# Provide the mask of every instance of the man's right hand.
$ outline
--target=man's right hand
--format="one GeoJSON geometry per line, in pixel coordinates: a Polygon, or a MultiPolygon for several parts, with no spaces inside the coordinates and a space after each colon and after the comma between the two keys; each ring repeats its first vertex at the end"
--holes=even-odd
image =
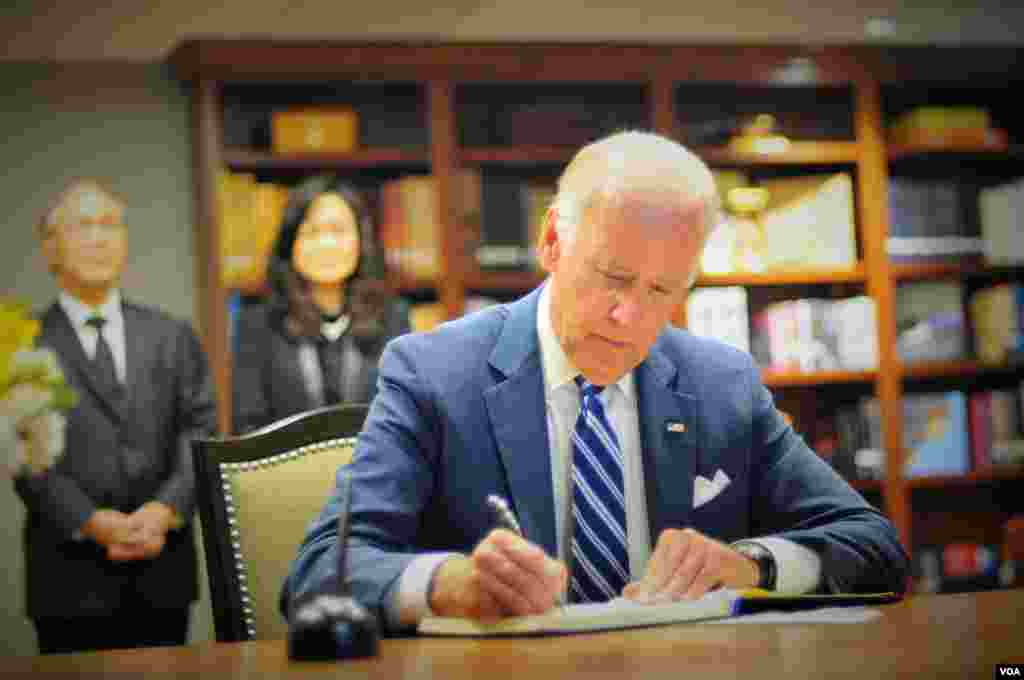
{"type": "Polygon", "coordinates": [[[564,564],[547,556],[542,549],[511,531],[498,529],[491,532],[474,550],[471,555],[452,558],[442,563],[435,574],[429,604],[434,615],[481,619],[494,619],[503,617],[543,613],[554,606],[565,589],[568,572],[564,564]]]}
{"type": "Polygon", "coordinates": [[[133,536],[141,526],[141,522],[130,515],[116,510],[108,509],[98,509],[93,512],[81,528],[82,535],[94,541],[103,547],[107,547],[132,540],[133,536]]]}

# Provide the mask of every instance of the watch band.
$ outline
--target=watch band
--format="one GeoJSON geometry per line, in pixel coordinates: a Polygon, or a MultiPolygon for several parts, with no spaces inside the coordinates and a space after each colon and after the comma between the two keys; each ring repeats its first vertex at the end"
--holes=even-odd
{"type": "Polygon", "coordinates": [[[733,545],[734,549],[755,562],[759,571],[759,579],[757,587],[766,590],[775,590],[777,582],[777,566],[773,554],[766,548],[757,542],[739,542],[733,545]]]}

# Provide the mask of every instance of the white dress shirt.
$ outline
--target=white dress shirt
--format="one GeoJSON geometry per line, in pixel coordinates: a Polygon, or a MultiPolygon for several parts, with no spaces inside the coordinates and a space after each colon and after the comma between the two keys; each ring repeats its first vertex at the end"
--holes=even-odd
{"type": "Polygon", "coordinates": [[[89,360],[94,359],[98,342],[98,330],[86,323],[92,316],[102,316],[106,321],[102,330],[105,339],[112,352],[117,379],[122,384],[126,383],[127,368],[125,327],[121,304],[121,297],[118,289],[112,289],[103,303],[94,308],[85,304],[66,292],[61,292],[58,301],[68,318],[89,360]]]}
{"type": "MultiPolygon", "coordinates": [[[[551,316],[550,287],[545,285],[538,304],[537,327],[544,381],[558,550],[558,557],[570,568],[572,528],[571,490],[572,468],[571,435],[580,407],[580,395],[574,379],[579,373],[566,356],[552,327],[551,316]]],[[[649,535],[640,443],[637,402],[633,373],[630,372],[604,390],[599,397],[614,428],[623,453],[627,535],[631,580],[642,578],[656,538],[649,535]]],[[[423,554],[411,561],[401,576],[389,614],[393,624],[412,625],[431,612],[426,597],[433,573],[441,563],[457,553],[440,552],[423,554]]],[[[776,591],[802,593],[813,589],[818,585],[821,569],[820,557],[812,551],[791,541],[776,537],[761,537],[753,539],[772,553],[777,567],[776,591]]]]}

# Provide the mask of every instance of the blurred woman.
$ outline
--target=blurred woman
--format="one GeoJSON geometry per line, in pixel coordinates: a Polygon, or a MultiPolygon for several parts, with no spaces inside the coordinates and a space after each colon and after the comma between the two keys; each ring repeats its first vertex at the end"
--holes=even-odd
{"type": "Polygon", "coordinates": [[[236,330],[233,376],[233,429],[240,434],[290,415],[337,402],[369,402],[376,392],[377,363],[386,340],[408,331],[408,307],[389,291],[383,279],[383,258],[375,241],[373,221],[359,192],[349,185],[320,176],[297,187],[291,194],[268,265],[267,278],[272,292],[266,304],[243,308],[236,330]]]}

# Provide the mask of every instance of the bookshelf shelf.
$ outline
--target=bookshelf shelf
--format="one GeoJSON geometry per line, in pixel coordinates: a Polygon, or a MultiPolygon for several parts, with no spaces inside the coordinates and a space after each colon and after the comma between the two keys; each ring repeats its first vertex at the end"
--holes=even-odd
{"type": "Polygon", "coordinates": [[[466,148],[457,153],[461,162],[469,164],[483,164],[488,163],[537,165],[538,164],[563,164],[569,162],[577,147],[538,145],[527,145],[529,146],[493,147],[480,147],[466,148]]]}
{"type": "Polygon", "coordinates": [[[961,475],[940,475],[907,479],[907,483],[911,488],[918,489],[965,486],[971,486],[996,481],[1019,481],[1024,480],[1024,465],[1006,465],[977,470],[961,475]]]}
{"type": "Polygon", "coordinates": [[[876,379],[877,371],[833,371],[806,373],[802,372],[786,372],[762,371],[762,379],[767,387],[783,387],[810,386],[822,384],[861,383],[869,383],[876,379]]]}
{"type": "Polygon", "coordinates": [[[857,480],[852,480],[851,485],[856,489],[862,492],[869,493],[881,493],[883,490],[883,486],[881,480],[867,479],[859,479],[857,480]]]}
{"type": "Polygon", "coordinates": [[[900,281],[922,280],[948,278],[973,277],[994,277],[1012,274],[1024,270],[1024,262],[1016,266],[1006,266],[1002,265],[994,266],[986,264],[980,256],[962,261],[953,262],[902,264],[891,264],[891,274],[893,279],[900,281]]]}
{"type": "Polygon", "coordinates": [[[236,147],[223,150],[223,162],[233,170],[306,170],[310,171],[370,168],[380,166],[421,166],[426,169],[429,165],[429,153],[425,150],[412,150],[400,148],[371,148],[345,153],[322,153],[280,154],[236,147]]]}
{"type": "Polygon", "coordinates": [[[700,286],[774,286],[804,284],[835,283],[863,283],[866,279],[865,269],[861,264],[853,268],[836,269],[832,268],[813,268],[774,272],[741,272],[726,274],[706,274],[699,277],[696,284],[700,286]]]}
{"type": "Polygon", "coordinates": [[[959,360],[955,361],[929,361],[909,363],[902,366],[902,373],[905,379],[922,379],[959,376],[966,377],[1010,373],[1020,370],[1021,366],[1016,364],[988,364],[973,360],[959,360]]]}
{"type": "Polygon", "coordinates": [[[714,165],[733,165],[740,166],[763,165],[818,165],[851,164],[856,163],[859,157],[859,145],[855,142],[831,141],[810,142],[804,141],[792,141],[786,151],[761,153],[740,151],[724,147],[715,147],[701,146],[693,150],[708,163],[714,165]]]}
{"type": "Polygon", "coordinates": [[[468,273],[465,282],[466,288],[475,292],[490,293],[526,292],[538,286],[544,279],[546,275],[544,271],[476,271],[468,273]]]}
{"type": "MultiPolygon", "coordinates": [[[[221,169],[258,173],[260,182],[295,179],[323,171],[337,172],[373,193],[385,182],[402,175],[432,173],[440,223],[441,272],[436,281],[389,279],[388,287],[412,298],[436,298],[449,319],[463,313],[468,298],[478,294],[504,297],[528,291],[542,282],[544,273],[531,271],[480,271],[460,254],[466,241],[460,171],[474,168],[495,185],[551,180],[580,146],[565,141],[596,138],[613,129],[644,127],[694,144],[693,150],[715,168],[738,170],[757,181],[844,172],[853,180],[857,267],[702,276],[698,286],[747,286],[753,308],[809,294],[820,297],[871,296],[877,312],[878,371],[763,374],[766,383],[810,431],[844,399],[874,397],[879,405],[883,448],[890,453],[881,480],[854,482],[858,489],[877,494],[907,549],[916,544],[922,516],[950,536],[976,514],[997,521],[1005,510],[983,505],[980,492],[961,508],[949,502],[931,516],[912,489],[981,486],[986,480],[1024,479],[1024,471],[979,472],[951,478],[907,480],[902,477],[904,393],[930,386],[912,382],[936,378],[966,392],[1018,381],[1020,367],[987,367],[971,361],[902,365],[897,350],[896,292],[903,281],[962,278],[968,290],[1002,279],[1021,281],[1024,267],[989,267],[982,261],[893,265],[887,256],[889,177],[965,177],[981,187],[1021,178],[1024,159],[1019,108],[1012,99],[1024,50],[1019,47],[774,46],[509,43],[292,42],[226,39],[185,41],[169,61],[191,90],[199,326],[209,356],[218,397],[220,429],[229,433],[232,384],[225,281],[221,265],[222,240],[217,191],[221,169]],[[321,100],[351,102],[371,127],[360,127],[360,150],[345,154],[277,155],[269,152],[264,118],[278,107],[321,100]],[[1007,131],[984,146],[888,145],[886,128],[902,113],[924,105],[982,105],[991,109],[992,126],[1007,131]],[[777,153],[740,152],[724,142],[755,114],[775,114],[781,132],[797,140],[777,153]],[[808,81],[786,81],[795,62],[808,81]]],[[[1005,511],[1024,512],[1024,495],[1005,511]]]]}
{"type": "Polygon", "coordinates": [[[1024,158],[1024,147],[1016,146],[1011,146],[1000,140],[994,140],[985,144],[970,143],[966,144],[959,144],[939,143],[891,144],[887,146],[887,154],[890,161],[896,161],[943,156],[954,156],[958,158],[969,158],[979,160],[1003,160],[1024,158]]]}

